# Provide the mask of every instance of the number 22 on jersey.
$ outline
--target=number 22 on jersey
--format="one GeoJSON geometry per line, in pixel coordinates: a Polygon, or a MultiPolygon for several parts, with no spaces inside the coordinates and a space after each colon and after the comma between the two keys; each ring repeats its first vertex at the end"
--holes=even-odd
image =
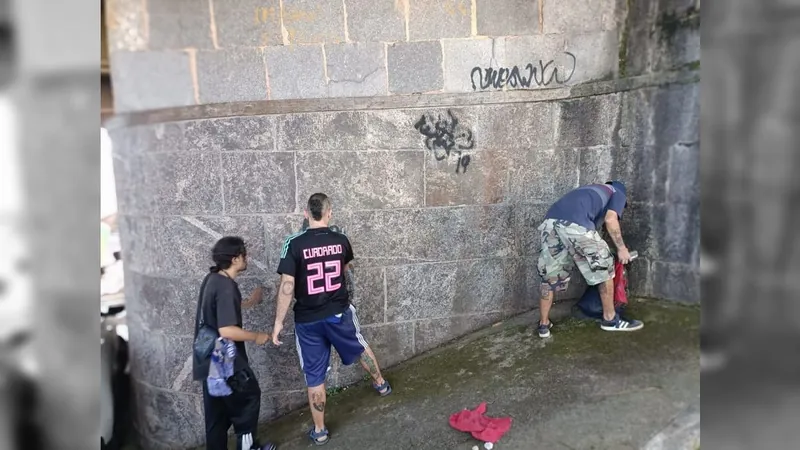
{"type": "Polygon", "coordinates": [[[341,260],[330,261],[308,264],[306,269],[308,274],[307,279],[308,295],[315,295],[338,290],[341,286],[341,283],[333,283],[333,280],[337,278],[341,275],[341,260]]]}

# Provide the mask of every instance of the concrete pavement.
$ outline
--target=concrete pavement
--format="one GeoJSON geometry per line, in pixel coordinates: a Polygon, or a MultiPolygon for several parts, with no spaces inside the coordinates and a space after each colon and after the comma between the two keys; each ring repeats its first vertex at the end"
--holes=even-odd
{"type": "MultiPolygon", "coordinates": [[[[393,385],[394,394],[380,399],[365,382],[330,396],[326,410],[331,439],[326,449],[469,449],[481,443],[449,427],[448,416],[464,408],[473,408],[483,401],[488,402],[488,416],[511,416],[514,422],[511,429],[494,449],[685,449],[699,448],[699,427],[694,426],[695,418],[699,419],[700,384],[699,365],[699,308],[653,301],[633,301],[629,316],[645,321],[644,330],[631,333],[602,332],[597,325],[568,318],[556,322],[551,339],[541,340],[534,331],[537,312],[525,314],[477,333],[384,372],[393,385]]],[[[305,435],[311,424],[310,414],[305,408],[263,427],[262,435],[277,443],[282,450],[304,449],[312,446],[305,435]]]]}

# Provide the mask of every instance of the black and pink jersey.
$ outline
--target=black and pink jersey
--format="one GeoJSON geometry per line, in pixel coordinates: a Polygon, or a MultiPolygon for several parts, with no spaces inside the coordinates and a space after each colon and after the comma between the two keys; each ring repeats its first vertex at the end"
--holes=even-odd
{"type": "Polygon", "coordinates": [[[345,267],[354,257],[348,237],[325,226],[324,228],[311,228],[287,237],[284,243],[277,273],[294,276],[295,280],[295,294],[296,302],[294,306],[295,322],[300,323],[314,322],[344,312],[350,304],[344,276],[345,267]]]}

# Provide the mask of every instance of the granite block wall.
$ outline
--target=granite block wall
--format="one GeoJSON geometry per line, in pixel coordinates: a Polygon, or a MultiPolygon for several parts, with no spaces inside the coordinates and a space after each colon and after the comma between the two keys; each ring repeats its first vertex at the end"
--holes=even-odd
{"type": "Polygon", "coordinates": [[[111,44],[110,59],[115,85],[115,110],[130,111],[220,102],[310,98],[383,96],[442,92],[461,93],[525,88],[530,89],[573,85],[594,80],[611,79],[618,73],[618,46],[628,7],[621,0],[572,1],[520,0],[484,1],[454,0],[303,0],[267,1],[177,0],[145,2],[130,0],[107,0],[107,19],[111,44]]]}
{"type": "MultiPolygon", "coordinates": [[[[387,367],[469,332],[537,306],[539,279],[534,271],[539,247],[537,229],[550,202],[573,187],[614,177],[629,181],[631,206],[623,222],[628,244],[643,256],[631,268],[631,285],[636,295],[688,301],[698,300],[696,277],[698,237],[696,120],[676,124],[668,117],[697,114],[697,84],[688,83],[561,100],[499,105],[263,115],[170,122],[113,130],[127,275],[126,280],[138,410],[137,426],[153,446],[198,442],[202,427],[198,384],[190,381],[191,333],[199,281],[209,265],[209,248],[220,235],[241,234],[250,244],[251,266],[241,282],[245,295],[257,285],[265,286],[265,303],[245,312],[245,327],[267,330],[273,322],[277,262],[283,238],[301,227],[303,205],[311,192],[324,191],[334,199],[334,221],[351,237],[357,257],[355,304],[360,314],[363,332],[387,367]],[[422,119],[442,124],[457,118],[459,129],[471,137],[472,149],[447,154],[443,147],[426,148],[426,137],[415,126],[422,119]]],[[[304,403],[302,378],[293,348],[249,348],[263,387],[264,419],[272,418],[304,403]]],[[[336,362],[328,380],[331,385],[349,384],[361,374],[336,362]]],[[[577,297],[584,287],[579,280],[564,297],[577,297]]]]}
{"type": "MultiPolygon", "coordinates": [[[[221,235],[240,234],[250,243],[251,267],[240,282],[245,295],[258,285],[265,287],[265,302],[245,312],[245,327],[267,330],[273,322],[277,262],[282,238],[300,228],[304,203],[312,192],[325,191],[334,201],[334,220],[351,238],[358,259],[355,300],[365,335],[386,367],[537,305],[538,226],[551,202],[575,186],[619,177],[629,183],[630,207],[622,222],[626,241],[642,255],[629,269],[633,295],[680,301],[698,301],[699,195],[699,55],[696,44],[699,3],[684,0],[620,1],[422,1],[303,0],[261,1],[177,0],[166,2],[112,0],[108,12],[115,98],[123,114],[111,122],[126,274],[137,429],[146,448],[185,448],[202,442],[202,411],[199,384],[191,382],[190,344],[199,281],[209,265],[209,248],[221,235]]],[[[263,388],[262,419],[267,421],[306,403],[301,374],[292,346],[248,349],[263,388]]],[[[350,384],[362,377],[358,370],[334,360],[328,381],[331,386],[350,384]]],[[[586,286],[578,278],[561,298],[577,298],[586,286]]]]}

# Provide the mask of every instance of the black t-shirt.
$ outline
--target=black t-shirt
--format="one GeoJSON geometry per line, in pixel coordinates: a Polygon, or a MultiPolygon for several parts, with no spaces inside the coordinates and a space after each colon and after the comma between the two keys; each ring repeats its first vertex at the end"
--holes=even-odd
{"type": "MultiPolygon", "coordinates": [[[[212,328],[217,330],[222,327],[231,326],[242,327],[242,315],[241,310],[242,296],[237,283],[233,280],[219,273],[209,273],[206,279],[203,295],[198,304],[195,325],[195,335],[199,326],[200,315],[202,306],[205,323],[212,328]]],[[[235,342],[237,350],[237,355],[234,361],[234,371],[238,371],[247,367],[249,363],[244,342],[235,342]]],[[[208,376],[210,360],[195,361],[193,367],[194,380],[202,380],[208,376]]]]}
{"type": "Polygon", "coordinates": [[[345,311],[350,304],[344,276],[345,266],[354,258],[352,248],[348,239],[345,235],[326,227],[309,229],[289,236],[284,244],[277,273],[295,276],[295,294],[296,302],[294,306],[295,322],[300,323],[314,322],[345,311]]]}

